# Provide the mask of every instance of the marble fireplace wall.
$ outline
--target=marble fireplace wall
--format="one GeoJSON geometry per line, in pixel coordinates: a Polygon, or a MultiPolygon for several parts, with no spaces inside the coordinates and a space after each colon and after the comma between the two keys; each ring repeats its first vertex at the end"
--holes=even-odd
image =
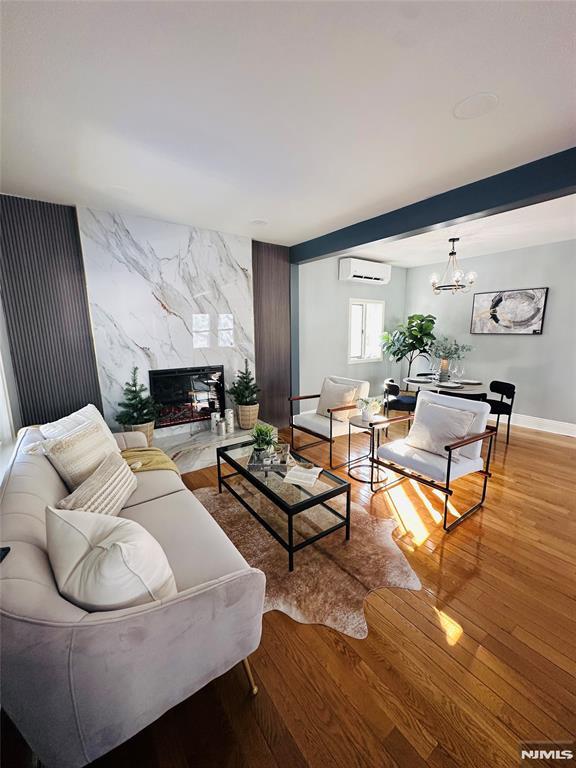
{"type": "Polygon", "coordinates": [[[86,274],[87,286],[105,418],[114,427],[114,414],[132,367],[138,365],[140,381],[148,385],[148,370],[222,364],[225,369],[225,384],[229,386],[236,371],[243,366],[245,357],[254,371],[254,328],[251,239],[135,216],[79,208],[78,212],[86,274]]]}

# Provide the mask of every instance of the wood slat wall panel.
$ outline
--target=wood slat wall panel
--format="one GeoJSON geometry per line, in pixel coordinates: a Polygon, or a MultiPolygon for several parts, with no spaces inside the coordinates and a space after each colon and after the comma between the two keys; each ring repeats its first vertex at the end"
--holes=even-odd
{"type": "Polygon", "coordinates": [[[102,407],[87,299],[84,268],[75,208],[4,195],[0,199],[2,219],[0,262],[0,286],[23,425],[46,422],[59,418],[89,402],[102,407]]]}
{"type": "Polygon", "coordinates": [[[289,424],[290,369],[291,361],[290,348],[290,274],[289,251],[287,247],[254,241],[252,249],[253,263],[256,374],[257,383],[261,387],[260,400],[260,418],[279,427],[283,427],[289,424]]]}

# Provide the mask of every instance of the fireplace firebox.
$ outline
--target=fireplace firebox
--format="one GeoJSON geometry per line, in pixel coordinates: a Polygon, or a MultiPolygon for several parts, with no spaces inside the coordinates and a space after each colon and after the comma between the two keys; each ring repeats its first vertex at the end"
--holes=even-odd
{"type": "Polygon", "coordinates": [[[149,371],[150,394],[160,406],[160,412],[156,420],[156,427],[169,427],[192,422],[209,421],[213,412],[224,413],[225,405],[224,370],[222,366],[207,366],[203,367],[178,368],[149,371]]]}

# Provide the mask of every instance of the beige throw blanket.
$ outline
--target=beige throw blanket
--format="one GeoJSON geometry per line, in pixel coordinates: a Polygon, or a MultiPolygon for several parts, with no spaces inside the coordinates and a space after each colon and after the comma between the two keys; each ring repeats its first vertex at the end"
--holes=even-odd
{"type": "Polygon", "coordinates": [[[180,475],[179,469],[176,465],[161,449],[153,447],[144,447],[140,448],[132,448],[121,451],[122,457],[126,460],[133,472],[140,472],[152,470],[171,470],[180,475]]]}

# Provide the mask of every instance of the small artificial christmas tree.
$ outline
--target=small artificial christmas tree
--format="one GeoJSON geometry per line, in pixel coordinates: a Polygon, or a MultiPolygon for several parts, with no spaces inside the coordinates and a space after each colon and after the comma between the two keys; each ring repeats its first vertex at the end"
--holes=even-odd
{"type": "Polygon", "coordinates": [[[122,425],[136,425],[148,423],[154,421],[158,413],[159,408],[154,401],[149,395],[145,396],[144,393],[148,390],[143,384],[139,384],[138,379],[138,367],[133,367],[130,381],[125,383],[124,390],[124,400],[118,403],[120,410],[116,415],[116,421],[122,425]]]}
{"type": "Polygon", "coordinates": [[[255,380],[248,366],[248,362],[246,358],[245,363],[245,369],[237,371],[237,376],[231,387],[227,390],[230,395],[238,406],[251,406],[257,404],[257,395],[260,389],[256,384],[255,380]]]}

